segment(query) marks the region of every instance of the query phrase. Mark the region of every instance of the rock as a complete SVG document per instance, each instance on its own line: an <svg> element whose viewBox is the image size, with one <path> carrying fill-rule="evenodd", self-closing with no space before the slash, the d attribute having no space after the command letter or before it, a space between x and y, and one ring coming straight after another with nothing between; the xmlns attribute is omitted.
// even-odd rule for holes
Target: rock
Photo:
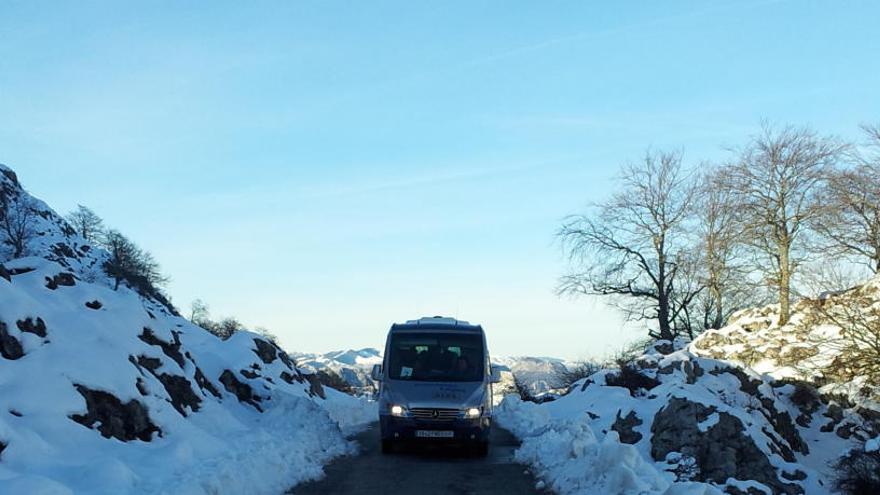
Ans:
<svg viewBox="0 0 880 495"><path fill-rule="evenodd" d="M75 278L73 274L68 272L62 272L51 278L46 277L46 287L50 289L50 290L54 290L61 286L75 286Z"/></svg>
<svg viewBox="0 0 880 495"><path fill-rule="evenodd" d="M51 250L54 255L59 258L74 258L74 259L78 257L74 250L70 248L67 244L59 242L52 246Z"/></svg>
<svg viewBox="0 0 880 495"><path fill-rule="evenodd" d="M11 181L12 185L16 187L16 188L20 188L20 185L18 181L17 176L13 171L9 169L4 167L0 167L0 172Z"/></svg>
<svg viewBox="0 0 880 495"><path fill-rule="evenodd" d="M634 444L641 440L643 436L641 433L634 431L634 427L642 425L643 421L636 416L635 411L630 411L627 416L622 418L620 415L621 410L618 410L615 421L610 428L617 432L622 443Z"/></svg>
<svg viewBox="0 0 880 495"><path fill-rule="evenodd" d="M766 411L765 415L772 425L775 432L784 439L787 445L777 442L779 452L787 462L796 462L792 449L800 453L805 455L809 453L809 449L807 444L801 437L791 418L790 414L786 411L778 411L775 406L774 401L767 397L761 397L760 400L762 405ZM773 434L767 433L771 438L775 438Z"/></svg>
<svg viewBox="0 0 880 495"><path fill-rule="evenodd" d="M0 278L4 279L8 282L11 282L11 275L7 270L3 264L0 264Z"/></svg>
<svg viewBox="0 0 880 495"><path fill-rule="evenodd" d="M95 310L99 310L103 305L100 301L96 300L93 301L85 303L85 306L91 309Z"/></svg>
<svg viewBox="0 0 880 495"><path fill-rule="evenodd" d="M250 379L254 379L259 377L260 376L257 372L245 369L241 369L243 370L240 370L240 374L246 378Z"/></svg>
<svg viewBox="0 0 880 495"><path fill-rule="evenodd" d="M97 422L97 430L106 438L115 438L124 442L131 441L136 439L147 442L151 441L154 433L161 435L161 430L150 421L147 408L140 401L132 400L123 404L118 398L106 392L91 389L79 384L75 384L76 390L86 399L87 412L79 415L75 414L70 416L72 420L94 430Z"/></svg>
<svg viewBox="0 0 880 495"><path fill-rule="evenodd" d="M803 488L796 484L784 482L777 477L776 471L766 456L744 432L744 426L739 419L725 412L718 412L714 408L682 398L672 398L667 405L656 414L652 425L651 454L655 460L662 461L669 454L675 452L695 458L699 467L698 480L724 484L728 478L755 480L768 486L777 494L796 495L803 494ZM719 420L704 432L700 430L699 424L705 421L712 414L718 414Z"/></svg>
<svg viewBox="0 0 880 495"><path fill-rule="evenodd" d="M659 369L658 370L658 374L666 375L670 374L679 369L684 374L687 384L692 384L696 383L697 378L703 375L704 371L697 362L688 360L684 360L680 361L675 361Z"/></svg>
<svg viewBox="0 0 880 495"><path fill-rule="evenodd" d="M284 371L280 374L280 378L289 384L296 382L302 383L304 380L301 374L295 375Z"/></svg>
<svg viewBox="0 0 880 495"><path fill-rule="evenodd" d="M18 320L16 324L20 331L31 333L43 338L47 337L47 329L44 321L40 317L36 318L36 321L29 317L24 320Z"/></svg>
<svg viewBox="0 0 880 495"><path fill-rule="evenodd" d="M674 344L668 340L659 340L652 344L653 349L657 352L662 355L667 355L672 354L675 350Z"/></svg>
<svg viewBox="0 0 880 495"><path fill-rule="evenodd" d="M149 395L149 391L146 385L146 383L142 378L138 377L136 381L136 389L137 387L139 393L143 396L145 396Z"/></svg>
<svg viewBox="0 0 880 495"><path fill-rule="evenodd" d="M165 373L157 373L157 369L162 365L161 360L140 355L136 361L139 366L145 368L155 377L159 380L162 384L171 400L172 405L182 416L187 417L185 408L188 407L195 413L200 409L201 399L192 389L191 382L186 378L182 376Z"/></svg>
<svg viewBox="0 0 880 495"><path fill-rule="evenodd" d="M226 390L236 396L239 401L250 405L262 413L263 411L258 402L262 400L259 396L255 394L249 385L240 381L235 377L234 373L227 369L220 375L219 380L224 386Z"/></svg>
<svg viewBox="0 0 880 495"><path fill-rule="evenodd" d="M287 353L280 349L278 351L278 356L282 361L288 369L293 370L295 369L295 362L291 359Z"/></svg>
<svg viewBox="0 0 880 495"><path fill-rule="evenodd" d="M14 337L9 334L6 324L0 320L0 356L9 360L16 360L24 356L23 349L20 342Z"/></svg>
<svg viewBox="0 0 880 495"><path fill-rule="evenodd" d="M217 398L221 398L222 396L213 384L206 378L204 374L200 368L196 367L195 373L194 377L198 386L204 391L206 391L210 393Z"/></svg>
<svg viewBox="0 0 880 495"><path fill-rule="evenodd" d="M322 385L317 375L311 374L306 376L306 380L307 379L310 385L309 394L313 396L317 396L323 399L327 399Z"/></svg>
<svg viewBox="0 0 880 495"><path fill-rule="evenodd" d="M172 359L183 369L185 364L184 357L180 351L181 345L178 332L172 332L174 342L166 342L156 336L150 328L144 327L142 334L138 338L142 341L150 345L159 346L165 355Z"/></svg>
<svg viewBox="0 0 880 495"><path fill-rule="evenodd" d="M759 380L748 376L742 369L733 367L728 367L710 371L711 374L718 376L725 372L734 375L740 382L740 390L753 396L759 396L758 387L763 383Z"/></svg>
<svg viewBox="0 0 880 495"><path fill-rule="evenodd" d="M253 338L257 348L254 351L261 360L266 364L270 364L278 358L276 346L265 340L257 338Z"/></svg>

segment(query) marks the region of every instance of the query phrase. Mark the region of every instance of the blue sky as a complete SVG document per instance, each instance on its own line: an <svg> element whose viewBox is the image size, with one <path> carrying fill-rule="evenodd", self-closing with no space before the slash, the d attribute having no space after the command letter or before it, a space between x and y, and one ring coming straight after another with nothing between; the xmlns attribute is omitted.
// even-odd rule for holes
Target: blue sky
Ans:
<svg viewBox="0 0 880 495"><path fill-rule="evenodd" d="M485 324L495 353L578 357L603 354L642 334L623 326L613 311L591 301L558 299L552 291L565 266L553 234L561 218L608 194L618 165L641 156L646 148L682 148L688 163L727 157L724 148L741 144L762 120L809 125L846 138L856 137L858 123L880 120L879 4L875 2L789 1L715 2L161 2L2 2L0 15L0 161L16 169L29 190L63 212L83 202L156 255L172 278L168 291L182 308L197 296L207 301L216 315L236 315L248 325L269 327L289 349L316 350L380 345L391 321L444 313Z"/></svg>

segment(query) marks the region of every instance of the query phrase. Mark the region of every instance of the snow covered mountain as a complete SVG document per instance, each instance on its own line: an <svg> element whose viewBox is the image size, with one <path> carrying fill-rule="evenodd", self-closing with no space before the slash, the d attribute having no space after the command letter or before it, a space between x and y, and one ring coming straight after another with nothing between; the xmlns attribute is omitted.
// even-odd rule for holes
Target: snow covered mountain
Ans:
<svg viewBox="0 0 880 495"><path fill-rule="evenodd" d="M382 363L382 352L374 348L366 348L357 350L335 351L322 354L306 353L293 353L296 362L302 369L314 372L330 370L342 377L357 393L372 393L377 387L369 376L373 365ZM566 363L561 359L542 357L493 357L493 364L500 368L502 375L502 383L497 390L509 393L513 388L514 377L519 380L537 397L555 391L558 387L558 374L566 369Z"/></svg>
<svg viewBox="0 0 880 495"><path fill-rule="evenodd" d="M562 359L546 357L531 357L527 356L505 357L492 357L493 364L501 369L503 380L505 372L510 372L511 376L527 387L533 396L542 396L549 393L557 392L560 387L559 375L567 370L568 364Z"/></svg>
<svg viewBox="0 0 880 495"><path fill-rule="evenodd" d="M181 317L159 291L135 290L124 283L117 288L102 268L109 256L106 251L87 242L47 205L25 193L13 171L0 164L0 219L25 219L25 245L15 246L9 233L0 233L3 250L0 267L0 493L18 494L125 493L280 493L296 483L320 475L323 462L353 450L342 431L373 419L375 413L359 401L333 390L327 390L297 367L284 351L255 333L239 332L225 342ZM28 207L33 215L19 215Z"/></svg>
<svg viewBox="0 0 880 495"><path fill-rule="evenodd" d="M777 326L778 312L774 305L737 314L726 328L705 333L688 345L661 341L623 368L603 370L574 384L569 394L555 401L539 405L508 397L500 408L498 419L524 441L515 457L532 465L550 487L562 494L610 493L703 494L717 493L830 494L837 474L831 465L844 454L867 453L865 468L876 478L880 457L876 449L880 429L875 389L850 366L835 366L848 358L836 339L842 331L829 318L854 311L876 324L875 311L880 301L880 277L866 284L845 293L799 303L790 325Z"/></svg>
<svg viewBox="0 0 880 495"><path fill-rule="evenodd" d="M331 371L337 374L359 394L370 394L377 388L370 376L373 365L382 363L382 353L376 349L368 348L358 350L336 351L320 354L298 352L292 354L299 367L312 372L325 371Z"/></svg>

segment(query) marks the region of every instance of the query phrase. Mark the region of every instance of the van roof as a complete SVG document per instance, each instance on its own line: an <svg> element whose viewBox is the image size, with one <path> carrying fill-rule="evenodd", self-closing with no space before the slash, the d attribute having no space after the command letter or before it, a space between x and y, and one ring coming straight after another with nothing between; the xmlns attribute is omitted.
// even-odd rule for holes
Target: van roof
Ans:
<svg viewBox="0 0 880 495"><path fill-rule="evenodd" d="M438 316L432 317L423 317L417 320L409 320L404 323L396 323L392 325L391 331L406 330L450 330L465 331L482 332L482 327L479 325L473 325L466 321L458 320L454 318Z"/></svg>

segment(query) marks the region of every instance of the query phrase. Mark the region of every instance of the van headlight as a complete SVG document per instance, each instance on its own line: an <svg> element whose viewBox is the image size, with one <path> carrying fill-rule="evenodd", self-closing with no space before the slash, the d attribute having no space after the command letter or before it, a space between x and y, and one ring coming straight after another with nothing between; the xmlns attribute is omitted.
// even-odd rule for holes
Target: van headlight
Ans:
<svg viewBox="0 0 880 495"><path fill-rule="evenodd" d="M404 417L406 413L406 409L402 406L398 405L392 405L390 408L390 412L392 416L399 417Z"/></svg>
<svg viewBox="0 0 880 495"><path fill-rule="evenodd" d="M480 408L474 407L472 407L465 410L464 417L467 419L475 419L480 417L482 412Z"/></svg>

